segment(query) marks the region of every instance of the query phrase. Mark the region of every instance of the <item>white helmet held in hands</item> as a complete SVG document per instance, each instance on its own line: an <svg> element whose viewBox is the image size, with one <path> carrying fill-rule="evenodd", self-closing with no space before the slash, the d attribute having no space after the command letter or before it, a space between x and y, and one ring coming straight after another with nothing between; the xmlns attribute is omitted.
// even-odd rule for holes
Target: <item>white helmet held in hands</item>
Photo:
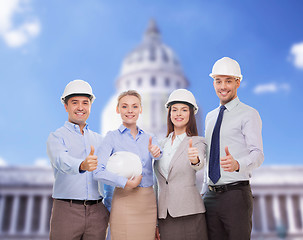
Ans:
<svg viewBox="0 0 303 240"><path fill-rule="evenodd" d="M82 95L80 94L90 95L91 97L91 102L92 104L95 99L96 98L93 93L90 84L82 80L73 80L67 84L61 97L61 101L64 105L65 101L64 103L65 98L69 96L69 95L78 94Z"/></svg>
<svg viewBox="0 0 303 240"><path fill-rule="evenodd" d="M166 108L170 108L168 107L175 103L187 103L194 107L194 113L195 115L198 111L198 108L194 95L189 91L185 89L177 89L171 93L166 104L165 105Z"/></svg>
<svg viewBox="0 0 303 240"><path fill-rule="evenodd" d="M128 178L141 175L142 171L142 164L139 156L134 153L126 151L120 151L113 153L108 160L106 167L107 170L120 176L122 176Z"/></svg>
<svg viewBox="0 0 303 240"><path fill-rule="evenodd" d="M212 69L212 73L209 74L209 76L213 78L216 76L221 75L232 76L241 80L242 80L241 70L239 65L238 62L228 57L223 57L215 62Z"/></svg>

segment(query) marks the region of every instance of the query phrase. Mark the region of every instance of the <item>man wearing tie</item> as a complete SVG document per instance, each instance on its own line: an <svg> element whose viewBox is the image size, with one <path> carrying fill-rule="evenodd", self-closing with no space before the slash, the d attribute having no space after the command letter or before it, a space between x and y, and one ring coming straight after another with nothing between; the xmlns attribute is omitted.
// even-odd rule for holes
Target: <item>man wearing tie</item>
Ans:
<svg viewBox="0 0 303 240"><path fill-rule="evenodd" d="M237 95L237 89L239 88L242 77L239 64L234 60L227 57L218 60L214 65L210 76L214 79L213 83L215 91L220 101L220 106L207 114L205 122L205 134L207 145L207 174L208 191L204 195L204 201L206 209L206 216L209 238L211 240L245 240L250 239L252 226L252 216L253 200L249 180L251 176L252 170L260 166L264 160L262 138L262 123L258 112L253 108L241 102Z"/></svg>

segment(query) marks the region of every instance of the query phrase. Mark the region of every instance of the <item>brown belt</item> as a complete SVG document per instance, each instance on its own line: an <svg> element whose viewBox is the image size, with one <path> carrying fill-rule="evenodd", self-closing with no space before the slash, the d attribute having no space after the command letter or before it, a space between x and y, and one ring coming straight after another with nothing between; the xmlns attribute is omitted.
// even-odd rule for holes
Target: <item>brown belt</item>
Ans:
<svg viewBox="0 0 303 240"><path fill-rule="evenodd" d="M220 193L225 192L230 190L234 190L237 189L242 186L246 186L249 185L249 181L238 181L236 182L223 185L215 185L213 186L209 185L208 187L210 191L214 192L218 192Z"/></svg>

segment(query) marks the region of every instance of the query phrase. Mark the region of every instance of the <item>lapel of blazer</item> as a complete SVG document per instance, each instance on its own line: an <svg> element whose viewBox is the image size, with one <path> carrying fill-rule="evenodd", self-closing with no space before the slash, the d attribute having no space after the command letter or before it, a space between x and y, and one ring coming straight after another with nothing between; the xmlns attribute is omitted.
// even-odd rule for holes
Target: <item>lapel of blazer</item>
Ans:
<svg viewBox="0 0 303 240"><path fill-rule="evenodd" d="M188 146L188 141L189 137L187 136L186 135L180 144L177 150L173 156L169 166L168 177L169 178L170 173L175 163L179 157L182 153L182 152L187 150Z"/></svg>
<svg viewBox="0 0 303 240"><path fill-rule="evenodd" d="M157 160L155 160L154 165L157 172L165 179L164 175L161 171L160 167L159 166L159 162L161 159ZM162 142L161 149L162 147L162 150L165 145L168 139L167 138Z"/></svg>

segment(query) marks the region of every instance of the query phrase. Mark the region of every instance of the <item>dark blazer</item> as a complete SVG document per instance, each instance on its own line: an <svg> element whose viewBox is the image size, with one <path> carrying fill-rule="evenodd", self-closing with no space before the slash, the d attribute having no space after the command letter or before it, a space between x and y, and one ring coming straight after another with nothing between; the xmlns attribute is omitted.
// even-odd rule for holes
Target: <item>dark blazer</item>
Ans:
<svg viewBox="0 0 303 240"><path fill-rule="evenodd" d="M154 169L157 179L157 186L156 186L158 205L158 218L166 218L168 212L173 217L177 217L201 213L205 212L204 204L200 194L196 186L196 171L203 168L205 161L205 151L206 147L205 138L196 136L192 137L186 136L180 144L170 163L168 177L166 179L160 169L158 162L162 160L155 161ZM200 166L193 166L188 158L188 153L189 139L193 138L193 147L198 148L200 159ZM168 140L166 137L160 144L162 149Z"/></svg>

